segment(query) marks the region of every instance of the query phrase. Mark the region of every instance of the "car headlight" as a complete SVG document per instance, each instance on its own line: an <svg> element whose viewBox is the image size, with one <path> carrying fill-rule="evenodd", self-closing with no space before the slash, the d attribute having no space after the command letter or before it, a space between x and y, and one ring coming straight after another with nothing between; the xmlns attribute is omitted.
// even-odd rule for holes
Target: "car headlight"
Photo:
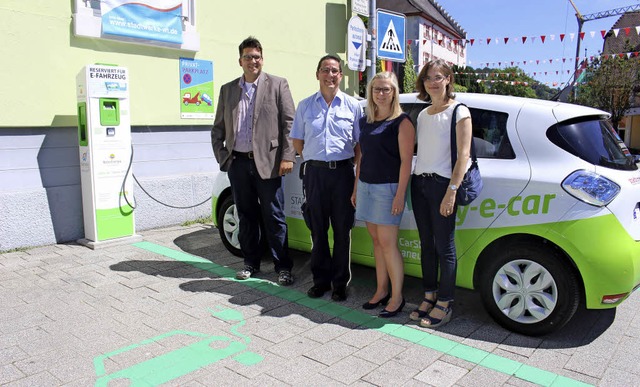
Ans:
<svg viewBox="0 0 640 387"><path fill-rule="evenodd" d="M614 182L596 173L583 170L578 170L569 175L562 183L562 187L567 193L584 202L596 206L606 206L617 196L620 191L620 186Z"/></svg>

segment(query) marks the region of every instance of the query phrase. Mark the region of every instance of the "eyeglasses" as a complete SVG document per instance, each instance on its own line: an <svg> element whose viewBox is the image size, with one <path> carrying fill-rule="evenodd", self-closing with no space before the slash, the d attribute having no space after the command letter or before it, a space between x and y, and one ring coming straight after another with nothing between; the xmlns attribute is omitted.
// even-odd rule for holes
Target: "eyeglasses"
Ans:
<svg viewBox="0 0 640 387"><path fill-rule="evenodd" d="M438 76L432 77L434 78L427 76L424 79L425 82L434 82L439 83L443 81L446 77L440 75L436 75Z"/></svg>
<svg viewBox="0 0 640 387"><path fill-rule="evenodd" d="M320 72L321 72L324 74L329 74L335 75L341 73L341 72L338 68L322 67L324 68L320 68Z"/></svg>
<svg viewBox="0 0 640 387"><path fill-rule="evenodd" d="M372 90L374 94L378 94L381 93L385 95L390 94L393 89L387 87L387 88L374 87Z"/></svg>
<svg viewBox="0 0 640 387"><path fill-rule="evenodd" d="M263 58L259 55L258 55L244 54L246 55L242 55L241 58L247 61L256 60L254 61L259 61Z"/></svg>

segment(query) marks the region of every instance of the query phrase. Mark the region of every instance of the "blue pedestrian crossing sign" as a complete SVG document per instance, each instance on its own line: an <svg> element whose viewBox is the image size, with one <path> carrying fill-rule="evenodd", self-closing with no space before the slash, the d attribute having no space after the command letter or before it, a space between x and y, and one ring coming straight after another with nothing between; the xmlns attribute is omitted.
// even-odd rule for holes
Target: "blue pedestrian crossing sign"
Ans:
<svg viewBox="0 0 640 387"><path fill-rule="evenodd" d="M404 15L390 12L385 10L376 9L377 30L377 57L381 59L400 62L405 62L406 43L405 36L405 30L406 20Z"/></svg>

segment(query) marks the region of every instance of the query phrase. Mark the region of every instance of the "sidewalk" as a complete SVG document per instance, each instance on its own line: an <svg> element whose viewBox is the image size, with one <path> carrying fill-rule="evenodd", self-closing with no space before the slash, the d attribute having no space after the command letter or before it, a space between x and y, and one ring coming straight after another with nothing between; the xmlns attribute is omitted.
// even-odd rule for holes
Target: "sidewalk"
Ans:
<svg viewBox="0 0 640 387"><path fill-rule="evenodd" d="M237 281L232 278L243 262L225 251L216 230L207 224L142 231L144 242L94 251L75 244L54 245L0 255L0 385L15 386L163 385L174 386L283 386L341 386L345 385L408 386L537 386L640 386L640 296L636 293L615 311L581 311L568 326L553 334L538 339L514 334L499 327L486 314L476 293L458 288L452 323L438 330L420 329L407 316L421 298L420 279L406 277L405 296L409 303L398 317L387 320L376 318L378 310L369 313L359 307L375 291L375 270L354 264L348 301L340 303L331 302L329 293L320 299L309 299L305 292L312 284L307 254L293 251L295 283L292 287L278 287L271 263L264 261L258 280Z"/></svg>

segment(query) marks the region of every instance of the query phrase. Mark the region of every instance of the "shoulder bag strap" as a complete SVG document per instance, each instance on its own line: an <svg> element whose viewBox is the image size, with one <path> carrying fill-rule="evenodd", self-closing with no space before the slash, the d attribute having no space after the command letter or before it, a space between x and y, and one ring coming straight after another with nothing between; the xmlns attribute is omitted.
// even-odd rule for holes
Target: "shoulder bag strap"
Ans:
<svg viewBox="0 0 640 387"><path fill-rule="evenodd" d="M451 122L451 136L450 134L451 142L451 161L452 171L455 166L457 159L457 152L456 129L457 124L456 119L456 115L457 109L461 106L467 106L459 102L454 108L452 115ZM472 135L471 147L470 152L471 150L471 155L472 163L477 163L477 159L474 141L474 139Z"/></svg>

